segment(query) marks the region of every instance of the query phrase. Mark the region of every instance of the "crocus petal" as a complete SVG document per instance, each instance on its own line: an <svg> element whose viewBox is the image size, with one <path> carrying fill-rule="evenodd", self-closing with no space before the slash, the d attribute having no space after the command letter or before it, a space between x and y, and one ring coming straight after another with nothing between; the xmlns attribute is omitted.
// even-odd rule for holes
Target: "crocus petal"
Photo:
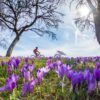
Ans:
<svg viewBox="0 0 100 100"><path fill-rule="evenodd" d="M76 71L75 73L73 73L71 81L71 83L73 87L73 92L75 90L76 84L80 83L79 82L79 77L78 79L79 75Z"/></svg>
<svg viewBox="0 0 100 100"><path fill-rule="evenodd" d="M70 70L66 72L67 79L68 78L71 82L72 76L74 72L73 70Z"/></svg>
<svg viewBox="0 0 100 100"><path fill-rule="evenodd" d="M34 70L34 66L32 65L33 66L28 66L30 72L32 72Z"/></svg>
<svg viewBox="0 0 100 100"><path fill-rule="evenodd" d="M30 71L26 71L25 70L24 75L25 80L28 80L29 82L30 78Z"/></svg>
<svg viewBox="0 0 100 100"><path fill-rule="evenodd" d="M3 61L1 61L2 68L4 65L5 67L5 62Z"/></svg>
<svg viewBox="0 0 100 100"><path fill-rule="evenodd" d="M100 68L94 68L93 70L94 76L96 80L96 81L100 81Z"/></svg>
<svg viewBox="0 0 100 100"><path fill-rule="evenodd" d="M95 91L96 85L95 79L93 75L94 74L90 74L88 80L88 93L91 93L94 89Z"/></svg>
<svg viewBox="0 0 100 100"><path fill-rule="evenodd" d="M29 82L25 83L22 89L22 95L24 95L28 89L28 85L29 87L28 83Z"/></svg>
<svg viewBox="0 0 100 100"><path fill-rule="evenodd" d="M44 72L40 69L38 69L37 74L38 83L40 83L41 79L42 80Z"/></svg>
<svg viewBox="0 0 100 100"><path fill-rule="evenodd" d="M30 94L33 90L34 88L35 83L36 85L37 79L34 79L30 81L28 90Z"/></svg>
<svg viewBox="0 0 100 100"><path fill-rule="evenodd" d="M0 93L4 92L3 91L7 90L7 86L4 86L0 88Z"/></svg>

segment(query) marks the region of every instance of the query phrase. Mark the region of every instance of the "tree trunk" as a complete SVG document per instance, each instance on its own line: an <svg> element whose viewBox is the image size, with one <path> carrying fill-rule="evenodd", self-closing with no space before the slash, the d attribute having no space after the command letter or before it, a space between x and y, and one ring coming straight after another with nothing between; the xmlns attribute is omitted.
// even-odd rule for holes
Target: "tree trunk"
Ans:
<svg viewBox="0 0 100 100"><path fill-rule="evenodd" d="M100 0L98 0L98 4L97 7L98 5L96 12L94 13L93 14L95 27L95 31L97 40L100 45Z"/></svg>
<svg viewBox="0 0 100 100"><path fill-rule="evenodd" d="M94 18L95 30L97 40L100 45L100 15L97 11L94 15L93 13Z"/></svg>
<svg viewBox="0 0 100 100"><path fill-rule="evenodd" d="M12 42L7 51L6 56L6 57L10 57L14 48L16 44L19 40L19 37L17 35L14 40Z"/></svg>

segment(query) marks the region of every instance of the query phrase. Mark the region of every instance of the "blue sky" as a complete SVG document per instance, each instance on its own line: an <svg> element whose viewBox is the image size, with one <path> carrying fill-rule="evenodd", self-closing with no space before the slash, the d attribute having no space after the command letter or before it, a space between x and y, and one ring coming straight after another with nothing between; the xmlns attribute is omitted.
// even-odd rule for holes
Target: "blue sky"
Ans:
<svg viewBox="0 0 100 100"><path fill-rule="evenodd" d="M63 11L65 15L62 19L64 22L64 23L59 25L59 28L55 30L55 32L57 35L57 40L53 40L47 35L43 35L45 36L41 37L37 35L32 32L28 32L22 35L21 39L20 40L16 46L13 52L12 56L28 56L32 55L32 52L35 47L38 46L41 53L46 56L52 56L57 52L55 51L60 50L66 53L68 57L69 56L74 56L72 57L81 56L99 56L100 54L100 47L96 40L96 39L93 32L90 30L84 32L80 32L76 26L75 25L73 20L74 12L76 11L70 12L67 6L66 5L62 7L61 8L61 12ZM4 55L6 54L6 50L1 47L0 48L0 55ZM8 38L9 42L9 44L11 43L11 39L13 39L14 36L13 36L10 38ZM10 32L6 31L3 33L6 34Z"/></svg>

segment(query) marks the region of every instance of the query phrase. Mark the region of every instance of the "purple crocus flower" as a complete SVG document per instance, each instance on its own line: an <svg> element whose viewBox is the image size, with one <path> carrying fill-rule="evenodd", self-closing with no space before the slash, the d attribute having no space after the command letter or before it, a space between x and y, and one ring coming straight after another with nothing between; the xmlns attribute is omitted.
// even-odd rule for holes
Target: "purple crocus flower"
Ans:
<svg viewBox="0 0 100 100"><path fill-rule="evenodd" d="M34 88L34 86L37 82L37 81L36 77L35 79L31 79L31 81L29 83L29 87L28 90L30 94L33 90Z"/></svg>
<svg viewBox="0 0 100 100"><path fill-rule="evenodd" d="M8 66L13 66L12 61L10 59L8 62Z"/></svg>
<svg viewBox="0 0 100 100"><path fill-rule="evenodd" d="M75 91L76 86L80 86L80 85L84 80L84 73L82 71L78 72L71 70L70 69L67 73L67 76L68 78L71 82L73 90L74 93Z"/></svg>
<svg viewBox="0 0 100 100"><path fill-rule="evenodd" d="M11 74L13 69L14 69L14 65L13 65L11 60L9 61L8 62L8 66L7 71L10 75Z"/></svg>
<svg viewBox="0 0 100 100"><path fill-rule="evenodd" d="M17 58L18 59L15 59L17 66L19 66L19 65L21 61L21 60Z"/></svg>
<svg viewBox="0 0 100 100"><path fill-rule="evenodd" d="M71 79L71 82L72 86L74 92L75 90L76 85L79 83L79 74L76 72L74 72Z"/></svg>
<svg viewBox="0 0 100 100"><path fill-rule="evenodd" d="M6 81L6 83L8 87L7 88L9 92L13 92L12 91L16 86L16 81L18 80L19 76L15 74L12 74Z"/></svg>
<svg viewBox="0 0 100 100"><path fill-rule="evenodd" d="M12 61L11 61L14 67L15 68L19 67L18 66L15 60L16 59L12 59Z"/></svg>
<svg viewBox="0 0 100 100"><path fill-rule="evenodd" d="M77 64L77 62L75 60L74 63L75 67Z"/></svg>
<svg viewBox="0 0 100 100"><path fill-rule="evenodd" d="M28 63L25 63L23 67L27 69L29 65Z"/></svg>
<svg viewBox="0 0 100 100"><path fill-rule="evenodd" d="M94 68L93 70L94 76L97 82L100 81L100 68Z"/></svg>
<svg viewBox="0 0 100 100"><path fill-rule="evenodd" d="M88 93L90 93L95 90L96 86L96 82L93 74L90 73L88 77Z"/></svg>
<svg viewBox="0 0 100 100"><path fill-rule="evenodd" d="M13 90L16 86L16 81L18 80L19 76L15 74L12 74L11 76L7 78L6 83L6 85L0 88L0 93L6 90L8 90L11 94Z"/></svg>
<svg viewBox="0 0 100 100"><path fill-rule="evenodd" d="M100 68L100 62L96 62L96 65L94 65L98 68Z"/></svg>
<svg viewBox="0 0 100 100"><path fill-rule="evenodd" d="M29 65L28 68L31 73L34 69L34 65Z"/></svg>
<svg viewBox="0 0 100 100"><path fill-rule="evenodd" d="M61 79L63 78L67 70L66 66L67 65L63 64L59 66L58 65L58 70L56 71L58 75L59 75Z"/></svg>
<svg viewBox="0 0 100 100"><path fill-rule="evenodd" d="M27 71L25 67L22 67L20 70L22 74L23 78L24 76L24 72Z"/></svg>
<svg viewBox="0 0 100 100"><path fill-rule="evenodd" d="M49 58L46 62L46 66L48 66L51 70L53 67L52 58Z"/></svg>
<svg viewBox="0 0 100 100"><path fill-rule="evenodd" d="M57 60L57 62L56 62L59 67L62 63L62 61L61 60Z"/></svg>
<svg viewBox="0 0 100 100"><path fill-rule="evenodd" d="M74 70L70 70L66 72L66 75L69 80L70 81L71 81L73 73L76 72Z"/></svg>
<svg viewBox="0 0 100 100"><path fill-rule="evenodd" d="M72 59L68 57L67 56L66 60L69 61Z"/></svg>
<svg viewBox="0 0 100 100"><path fill-rule="evenodd" d="M54 64L53 62L53 69L56 69L57 65L56 61Z"/></svg>
<svg viewBox="0 0 100 100"><path fill-rule="evenodd" d="M7 90L7 86L6 85L2 87L0 87L0 93L1 93L6 90Z"/></svg>
<svg viewBox="0 0 100 100"><path fill-rule="evenodd" d="M66 68L67 66L67 70L70 70L74 67L71 65L67 65Z"/></svg>
<svg viewBox="0 0 100 100"><path fill-rule="evenodd" d="M30 81L30 71L25 71L24 73L24 77L26 81Z"/></svg>
<svg viewBox="0 0 100 100"><path fill-rule="evenodd" d="M2 68L3 67L5 66L5 62L3 61L1 61Z"/></svg>
<svg viewBox="0 0 100 100"><path fill-rule="evenodd" d="M27 58L29 57L25 58L25 62L28 63L29 58Z"/></svg>
<svg viewBox="0 0 100 100"><path fill-rule="evenodd" d="M86 59L84 58L83 57L82 62L85 66L86 62Z"/></svg>
<svg viewBox="0 0 100 100"><path fill-rule="evenodd" d="M44 74L49 72L50 71L50 67L49 69L47 65L46 67L44 67L40 69Z"/></svg>
<svg viewBox="0 0 100 100"><path fill-rule="evenodd" d="M90 69L88 68L86 68L84 72L84 79L88 80L89 75L90 73Z"/></svg>
<svg viewBox="0 0 100 100"><path fill-rule="evenodd" d="M84 72L80 71L78 76L79 82L80 83L85 80L84 77Z"/></svg>
<svg viewBox="0 0 100 100"><path fill-rule="evenodd" d="M22 90L22 95L24 95L28 89L29 85L28 82L26 82L23 87Z"/></svg>
<svg viewBox="0 0 100 100"><path fill-rule="evenodd" d="M35 83L36 85L37 79L31 79L30 82L26 82L23 87L22 90L22 95L23 95L27 92L31 93L33 91L34 87Z"/></svg>
<svg viewBox="0 0 100 100"><path fill-rule="evenodd" d="M40 84L40 82L42 79L44 74L42 70L40 69L38 69L37 74L38 84Z"/></svg>
<svg viewBox="0 0 100 100"><path fill-rule="evenodd" d="M13 69L13 67L12 66L8 66L7 71L10 75L11 74Z"/></svg>

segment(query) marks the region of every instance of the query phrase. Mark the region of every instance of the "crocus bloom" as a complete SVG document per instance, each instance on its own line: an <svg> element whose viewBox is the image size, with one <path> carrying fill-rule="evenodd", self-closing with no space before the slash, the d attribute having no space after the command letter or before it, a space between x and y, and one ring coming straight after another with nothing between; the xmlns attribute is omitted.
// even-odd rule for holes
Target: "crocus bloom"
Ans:
<svg viewBox="0 0 100 100"><path fill-rule="evenodd" d="M61 60L57 60L57 62L56 62L59 67L62 63L62 61Z"/></svg>
<svg viewBox="0 0 100 100"><path fill-rule="evenodd" d="M34 88L34 86L37 82L37 81L36 77L35 79L31 79L29 83L29 87L28 90L30 94L33 90Z"/></svg>
<svg viewBox="0 0 100 100"><path fill-rule="evenodd" d="M93 75L93 74L90 73L88 77L88 93L91 93L94 89L95 91L96 85L95 79Z"/></svg>
<svg viewBox="0 0 100 100"><path fill-rule="evenodd" d="M8 61L8 65L7 72L11 74L14 67L11 61Z"/></svg>
<svg viewBox="0 0 100 100"><path fill-rule="evenodd" d="M29 57L25 58L25 62L28 63L29 58L27 58Z"/></svg>
<svg viewBox="0 0 100 100"><path fill-rule="evenodd" d="M96 62L96 67L99 68L100 68L100 62Z"/></svg>
<svg viewBox="0 0 100 100"><path fill-rule="evenodd" d="M30 71L25 71L24 73L24 77L26 81L29 81L30 79Z"/></svg>
<svg viewBox="0 0 100 100"><path fill-rule="evenodd" d="M58 70L56 71L58 75L59 75L61 79L63 78L67 70L66 66L63 64L59 66L58 65Z"/></svg>
<svg viewBox="0 0 100 100"><path fill-rule="evenodd" d="M19 67L18 66L15 60L16 59L12 59L12 61L11 61L14 67L15 68Z"/></svg>
<svg viewBox="0 0 100 100"><path fill-rule="evenodd" d="M25 63L23 67L27 69L29 65L28 63Z"/></svg>
<svg viewBox="0 0 100 100"><path fill-rule="evenodd" d="M27 92L31 93L33 91L34 87L35 83L36 85L37 79L31 79L30 82L26 82L23 87L22 90L22 95L23 95Z"/></svg>
<svg viewBox="0 0 100 100"><path fill-rule="evenodd" d="M10 75L11 74L13 69L13 67L12 66L8 66L7 71Z"/></svg>
<svg viewBox="0 0 100 100"><path fill-rule="evenodd" d="M96 80L96 81L100 81L100 68L94 68L93 70L94 76Z"/></svg>
<svg viewBox="0 0 100 100"><path fill-rule="evenodd" d="M5 67L5 62L3 61L1 61L2 68L4 65Z"/></svg>
<svg viewBox="0 0 100 100"><path fill-rule="evenodd" d="M7 90L7 86L6 85L2 87L0 87L0 93L1 93L6 90Z"/></svg>
<svg viewBox="0 0 100 100"><path fill-rule="evenodd" d="M26 82L23 87L22 90L22 95L24 95L28 89L28 84L29 86L28 82Z"/></svg>
<svg viewBox="0 0 100 100"><path fill-rule="evenodd" d="M71 83L73 88L73 91L75 91L75 88L78 83L79 85L79 74L76 72L74 72L71 79Z"/></svg>
<svg viewBox="0 0 100 100"><path fill-rule="evenodd" d="M90 72L89 68L86 68L84 72L84 79L88 80L88 79Z"/></svg>
<svg viewBox="0 0 100 100"><path fill-rule="evenodd" d="M13 74L9 77L8 77L6 81L6 85L0 88L0 93L6 90L7 90L11 93L16 86L16 81L18 80L19 76L15 74Z"/></svg>
<svg viewBox="0 0 100 100"><path fill-rule="evenodd" d="M29 65L28 68L31 73L34 69L34 65Z"/></svg>
<svg viewBox="0 0 100 100"><path fill-rule="evenodd" d="M82 62L85 66L86 62L86 60L87 59L83 58Z"/></svg>
<svg viewBox="0 0 100 100"><path fill-rule="evenodd" d="M42 80L44 73L41 69L38 69L37 74L38 83L40 84L41 79Z"/></svg>
<svg viewBox="0 0 100 100"><path fill-rule="evenodd" d="M83 80L84 82L84 73L81 71L80 71L78 76L79 82L80 84Z"/></svg>
<svg viewBox="0 0 100 100"><path fill-rule="evenodd" d="M73 70L70 70L66 72L67 79L68 78L71 82L72 76L74 72Z"/></svg>
<svg viewBox="0 0 100 100"><path fill-rule="evenodd" d="M46 66L48 66L51 70L53 67L52 59L50 57L46 62Z"/></svg>
<svg viewBox="0 0 100 100"><path fill-rule="evenodd" d="M66 68L67 66L67 70L70 70L74 67L71 65L67 65Z"/></svg>
<svg viewBox="0 0 100 100"><path fill-rule="evenodd" d="M44 74L49 72L50 70L48 67L48 66L41 68L41 70Z"/></svg>
<svg viewBox="0 0 100 100"><path fill-rule="evenodd" d="M54 64L53 62L53 69L56 69L57 65L56 61Z"/></svg>
<svg viewBox="0 0 100 100"><path fill-rule="evenodd" d="M24 72L27 71L25 67L22 67L20 70L22 74L22 76L24 76Z"/></svg>
<svg viewBox="0 0 100 100"><path fill-rule="evenodd" d="M17 66L19 66L19 65L21 61L21 60L17 58L18 59L15 59Z"/></svg>

